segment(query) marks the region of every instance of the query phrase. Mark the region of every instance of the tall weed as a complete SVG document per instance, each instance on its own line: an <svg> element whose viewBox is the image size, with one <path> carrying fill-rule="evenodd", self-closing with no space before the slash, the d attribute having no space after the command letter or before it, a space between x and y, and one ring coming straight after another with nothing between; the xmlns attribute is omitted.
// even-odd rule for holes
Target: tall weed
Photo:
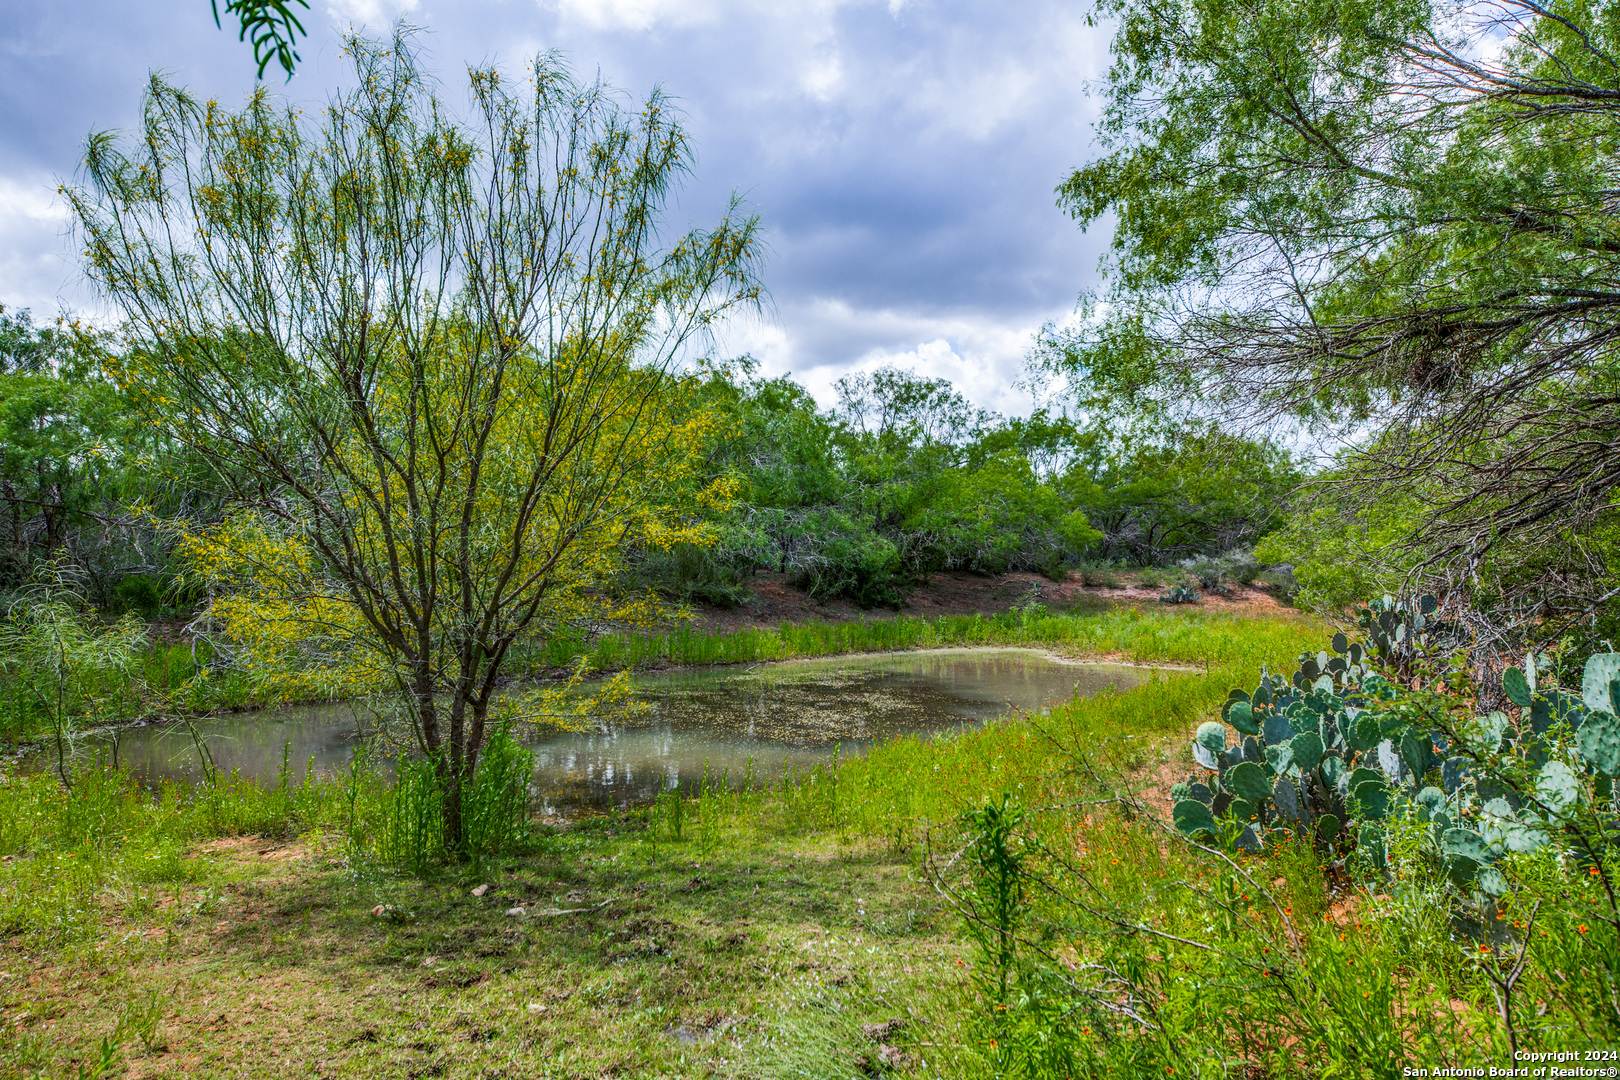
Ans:
<svg viewBox="0 0 1620 1080"><path fill-rule="evenodd" d="M346 827L358 853L366 854L385 865L421 874L451 858L445 825L443 784L433 760L409 757L396 762L394 783L385 783L365 761L351 767L345 803ZM462 804L465 855L476 858L518 852L529 839L529 799L535 759L503 729L496 731L484 748L473 782L463 789ZM362 787L378 794L369 799L357 792Z"/></svg>

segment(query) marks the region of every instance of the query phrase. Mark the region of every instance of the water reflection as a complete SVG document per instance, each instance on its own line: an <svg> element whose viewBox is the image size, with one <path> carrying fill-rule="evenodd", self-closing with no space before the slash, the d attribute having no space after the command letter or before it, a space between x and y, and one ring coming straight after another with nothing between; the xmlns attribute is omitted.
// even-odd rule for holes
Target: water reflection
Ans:
<svg viewBox="0 0 1620 1080"><path fill-rule="evenodd" d="M651 674L636 679L639 694L651 706L647 714L596 732L572 733L528 729L521 738L536 755L535 794L553 809L620 806L649 799L663 787L694 783L706 768L736 781L750 770L756 778L825 762L838 746L845 756L898 735L945 731L984 721L1012 707L1030 712L1075 695L1090 696L1111 685L1125 690L1146 678L1145 670L1123 665L1061 663L1033 650L954 649ZM285 761L295 784L312 759L318 772L334 772L348 765L366 717L353 706L286 708L197 721L217 765L272 783ZM140 776L197 778L200 772L190 732L168 724L123 731L116 750L122 763ZM85 748L107 754L112 747L104 741Z"/></svg>

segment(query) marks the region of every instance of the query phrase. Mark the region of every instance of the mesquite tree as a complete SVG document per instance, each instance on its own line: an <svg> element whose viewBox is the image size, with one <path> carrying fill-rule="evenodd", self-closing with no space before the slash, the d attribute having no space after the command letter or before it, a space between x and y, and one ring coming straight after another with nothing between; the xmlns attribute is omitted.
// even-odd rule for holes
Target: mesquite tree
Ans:
<svg viewBox="0 0 1620 1080"><path fill-rule="evenodd" d="M1620 182L1620 37L1613 4L1507 0L1357 0L1323 5L1302 0L1102 0L1119 26L1099 134L1109 152L1075 171L1059 188L1060 203L1083 223L1115 220L1108 289L1083 325L1049 337L1043 357L1103 410L1126 403L1150 413L1259 422L1294 416L1350 452L1331 479L1346 529L1395 498L1417 506L1399 548L1431 587L1478 601L1494 592L1499 614L1542 624L1599 614L1620 589L1620 566L1586 559L1610 540L1620 468L1620 231L1615 211Z"/></svg>
<svg viewBox="0 0 1620 1080"><path fill-rule="evenodd" d="M719 226L670 238L661 227L662 204L692 160L684 128L657 93L632 112L605 86L578 83L555 56L539 56L521 85L492 69L472 70L470 120L455 119L421 69L408 36L349 40L358 85L335 96L316 124L261 91L234 113L153 78L138 139L90 138L82 184L68 191L92 276L127 317L125 346L113 367L152 417L214 467L254 526L220 533L276 540L239 551L261 596L279 590L273 618L303 618L326 640L345 626L397 681L444 786L447 838L460 843L462 791L474 776L496 689L514 644L590 610L624 543L680 539L682 509L700 489L673 366L712 319L759 298L757 222L733 206Z"/></svg>

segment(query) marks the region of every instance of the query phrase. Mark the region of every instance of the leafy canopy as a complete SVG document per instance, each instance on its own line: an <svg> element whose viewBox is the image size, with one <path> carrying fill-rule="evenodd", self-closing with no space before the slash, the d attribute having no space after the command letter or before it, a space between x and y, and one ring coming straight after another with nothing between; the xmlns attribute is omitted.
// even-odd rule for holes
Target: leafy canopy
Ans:
<svg viewBox="0 0 1620 1080"><path fill-rule="evenodd" d="M680 358L713 319L759 298L757 223L736 207L713 229L665 237L662 204L691 162L685 130L657 93L632 113L607 86L580 84L555 56L539 56L522 82L488 68L471 72L473 118L460 122L440 100L403 30L387 41L350 38L357 88L336 95L316 125L261 91L234 113L153 78L139 139L90 138L83 186L69 190L91 274L127 317L124 345L111 367L148 417L214 467L238 508L231 524L201 534L192 555L233 594L239 620L295 626L392 676L406 695L423 747L444 769L449 835L459 837L458 791L475 769L503 668L519 640L577 622L626 614L601 593L627 544L702 540L698 517L730 489L700 471L708 419L690 406Z"/></svg>
<svg viewBox="0 0 1620 1080"><path fill-rule="evenodd" d="M1620 237L1613 212L1620 132L1620 8L1600 2L1375 0L1103 0L1102 9L1119 23L1100 131L1110 152L1074 172L1059 188L1060 202L1083 224L1113 220L1108 292L1092 298L1087 321L1047 338L1046 365L1069 373L1092 407L1159 417L1219 415L1256 424L1290 416L1360 453L1345 482L1361 491L1358 506L1418 483L1440 494L1412 537L1428 565L1460 588L1491 549L1511 536L1541 544L1564 543L1608 514L1620 468L1620 371L1613 344L1620 326ZM1595 604L1607 587L1578 575L1517 599L1575 610Z"/></svg>

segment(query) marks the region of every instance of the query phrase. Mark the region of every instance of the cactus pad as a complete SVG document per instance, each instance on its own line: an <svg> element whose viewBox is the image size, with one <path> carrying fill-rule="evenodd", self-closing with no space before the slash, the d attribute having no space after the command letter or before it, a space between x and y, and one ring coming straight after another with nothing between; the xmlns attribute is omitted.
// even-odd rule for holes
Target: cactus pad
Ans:
<svg viewBox="0 0 1620 1080"><path fill-rule="evenodd" d="M1609 777L1620 776L1620 718L1610 711L1594 711L1576 733L1575 744L1581 758L1597 772Z"/></svg>
<svg viewBox="0 0 1620 1080"><path fill-rule="evenodd" d="M1530 706L1532 698L1530 685L1523 671L1517 668L1509 668L1504 672L1502 680L1503 689L1512 703L1522 708Z"/></svg>
<svg viewBox="0 0 1620 1080"><path fill-rule="evenodd" d="M1388 814L1390 788L1381 780L1363 782L1354 788L1354 797L1361 806L1364 817L1370 820L1380 820Z"/></svg>
<svg viewBox="0 0 1620 1080"><path fill-rule="evenodd" d="M1292 780L1285 776L1279 776L1272 792L1272 799L1279 815L1287 820L1304 824L1304 815L1298 789Z"/></svg>
<svg viewBox="0 0 1620 1080"><path fill-rule="evenodd" d="M1315 731L1308 731L1297 735L1292 739L1293 761L1301 770L1314 769L1321 760L1324 749L1322 738Z"/></svg>
<svg viewBox="0 0 1620 1080"><path fill-rule="evenodd" d="M1274 709L1265 714L1262 725L1264 742L1274 745L1285 742L1292 737L1293 730L1286 716Z"/></svg>
<svg viewBox="0 0 1620 1080"><path fill-rule="evenodd" d="M1354 740L1349 743L1354 749L1363 750L1372 750L1379 741L1380 734L1377 718L1369 711L1363 711L1358 714L1353 724Z"/></svg>
<svg viewBox="0 0 1620 1080"><path fill-rule="evenodd" d="M1593 711L1620 712L1620 686L1615 685L1620 681L1620 653L1611 652L1589 656L1585 664L1582 688L1582 697L1586 705Z"/></svg>
<svg viewBox="0 0 1620 1080"><path fill-rule="evenodd" d="M1196 800L1184 800L1175 804L1172 813L1172 819L1178 831L1191 837L1203 831L1214 837L1217 832L1215 820L1209 808L1203 803Z"/></svg>
<svg viewBox="0 0 1620 1080"><path fill-rule="evenodd" d="M1490 857L1487 844L1483 836L1475 830L1454 827L1445 830L1440 839L1441 852L1449 858L1460 857L1468 859L1477 864L1483 864L1489 861Z"/></svg>
<svg viewBox="0 0 1620 1080"><path fill-rule="evenodd" d="M1401 759L1414 774L1421 777L1429 771L1435 763L1433 743L1428 733L1411 727L1404 735L1401 741L1399 750Z"/></svg>
<svg viewBox="0 0 1620 1080"><path fill-rule="evenodd" d="M1251 762L1244 762L1231 768L1224 779L1225 786L1237 797L1257 805L1272 795L1272 785L1259 765Z"/></svg>
<svg viewBox="0 0 1620 1080"><path fill-rule="evenodd" d="M1580 798L1580 787L1577 776L1567 765L1560 761L1551 761L1542 768L1536 782L1535 792L1538 800L1555 812L1560 812L1574 806Z"/></svg>

